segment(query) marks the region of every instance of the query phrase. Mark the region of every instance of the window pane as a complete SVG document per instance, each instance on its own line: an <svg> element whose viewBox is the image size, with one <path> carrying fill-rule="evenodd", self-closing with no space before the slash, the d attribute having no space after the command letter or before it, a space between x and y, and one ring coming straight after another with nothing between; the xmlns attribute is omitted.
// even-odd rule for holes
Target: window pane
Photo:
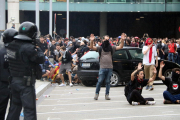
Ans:
<svg viewBox="0 0 180 120"><path fill-rule="evenodd" d="M128 56L126 50L121 50L117 51L113 54L113 58L118 59L128 59Z"/></svg>
<svg viewBox="0 0 180 120"><path fill-rule="evenodd" d="M134 59L143 59L143 56L142 49L138 49L134 50L129 50L130 54L133 60Z"/></svg>
<svg viewBox="0 0 180 120"><path fill-rule="evenodd" d="M95 51L90 51L87 53L83 56L82 56L80 60L87 59L85 60L90 59L97 59L99 57L99 53Z"/></svg>

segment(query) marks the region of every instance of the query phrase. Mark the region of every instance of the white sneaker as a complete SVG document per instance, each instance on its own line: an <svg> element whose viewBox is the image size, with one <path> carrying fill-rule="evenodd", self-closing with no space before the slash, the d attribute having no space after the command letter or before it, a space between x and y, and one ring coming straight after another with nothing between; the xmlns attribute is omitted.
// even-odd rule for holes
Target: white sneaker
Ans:
<svg viewBox="0 0 180 120"><path fill-rule="evenodd" d="M73 85L74 84L70 83L70 87L73 87Z"/></svg>
<svg viewBox="0 0 180 120"><path fill-rule="evenodd" d="M65 86L67 85L62 83L58 86L61 87Z"/></svg>
<svg viewBox="0 0 180 120"><path fill-rule="evenodd" d="M136 102L132 101L132 106L139 105L138 102Z"/></svg>
<svg viewBox="0 0 180 120"><path fill-rule="evenodd" d="M156 101L148 101L147 104L150 105L155 105Z"/></svg>

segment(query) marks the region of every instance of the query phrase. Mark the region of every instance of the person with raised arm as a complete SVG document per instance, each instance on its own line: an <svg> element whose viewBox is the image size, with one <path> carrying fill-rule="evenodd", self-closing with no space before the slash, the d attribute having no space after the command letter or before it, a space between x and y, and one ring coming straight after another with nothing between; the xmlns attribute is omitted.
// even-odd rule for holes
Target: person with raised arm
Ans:
<svg viewBox="0 0 180 120"><path fill-rule="evenodd" d="M163 93L164 101L163 103L165 104L169 104L176 103L180 104L180 83L179 79L180 73L180 68L176 68L172 69L172 77L170 78L168 78L162 75L162 70L164 66L165 66L164 61L161 61L160 65L159 74L158 76L167 87L167 91L166 89Z"/></svg>
<svg viewBox="0 0 180 120"><path fill-rule="evenodd" d="M156 72L156 67L153 68L155 69L151 72L153 72L153 76L149 79L143 79L144 75L144 71L142 69L142 63L139 63L137 68L131 75L131 80L128 84L125 89L128 89L125 91L125 95L129 104L134 105L154 105L156 102L155 103L154 98L145 98L141 95L142 93L143 87L147 85L150 81L151 82L155 80L157 71Z"/></svg>

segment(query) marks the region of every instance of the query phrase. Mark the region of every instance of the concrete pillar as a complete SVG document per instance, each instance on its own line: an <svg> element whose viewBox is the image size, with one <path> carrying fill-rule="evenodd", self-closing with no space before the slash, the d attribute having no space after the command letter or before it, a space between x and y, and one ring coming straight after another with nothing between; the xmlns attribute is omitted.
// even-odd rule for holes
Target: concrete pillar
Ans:
<svg viewBox="0 0 180 120"><path fill-rule="evenodd" d="M19 0L10 0L6 1L8 2L8 19L7 28L11 28L13 24L15 25L15 29L18 30L20 25L19 22Z"/></svg>
<svg viewBox="0 0 180 120"><path fill-rule="evenodd" d="M107 34L107 13L101 12L100 15L100 37L102 37Z"/></svg>
<svg viewBox="0 0 180 120"><path fill-rule="evenodd" d="M0 4L0 22L1 20L0 25L0 32L5 30L6 20L5 21L6 17L6 15L5 11L6 13L5 8L6 4L5 6L5 0L2 0Z"/></svg>
<svg viewBox="0 0 180 120"><path fill-rule="evenodd" d="M180 38L180 17L177 18L176 27L176 38Z"/></svg>
<svg viewBox="0 0 180 120"><path fill-rule="evenodd" d="M40 31L39 24L39 0L36 0L36 15L35 13L36 17L35 15L36 21L36 25L39 31Z"/></svg>
<svg viewBox="0 0 180 120"><path fill-rule="evenodd" d="M53 20L52 15L52 0L49 0L49 33L52 37L52 18Z"/></svg>

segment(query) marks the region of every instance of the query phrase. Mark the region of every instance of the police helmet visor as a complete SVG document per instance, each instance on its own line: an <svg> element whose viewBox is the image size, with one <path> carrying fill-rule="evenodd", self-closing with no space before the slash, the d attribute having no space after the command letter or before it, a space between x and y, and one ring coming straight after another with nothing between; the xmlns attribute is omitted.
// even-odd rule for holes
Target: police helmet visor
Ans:
<svg viewBox="0 0 180 120"><path fill-rule="evenodd" d="M33 40L31 38L25 35L18 35L14 37L15 39L24 40Z"/></svg>

